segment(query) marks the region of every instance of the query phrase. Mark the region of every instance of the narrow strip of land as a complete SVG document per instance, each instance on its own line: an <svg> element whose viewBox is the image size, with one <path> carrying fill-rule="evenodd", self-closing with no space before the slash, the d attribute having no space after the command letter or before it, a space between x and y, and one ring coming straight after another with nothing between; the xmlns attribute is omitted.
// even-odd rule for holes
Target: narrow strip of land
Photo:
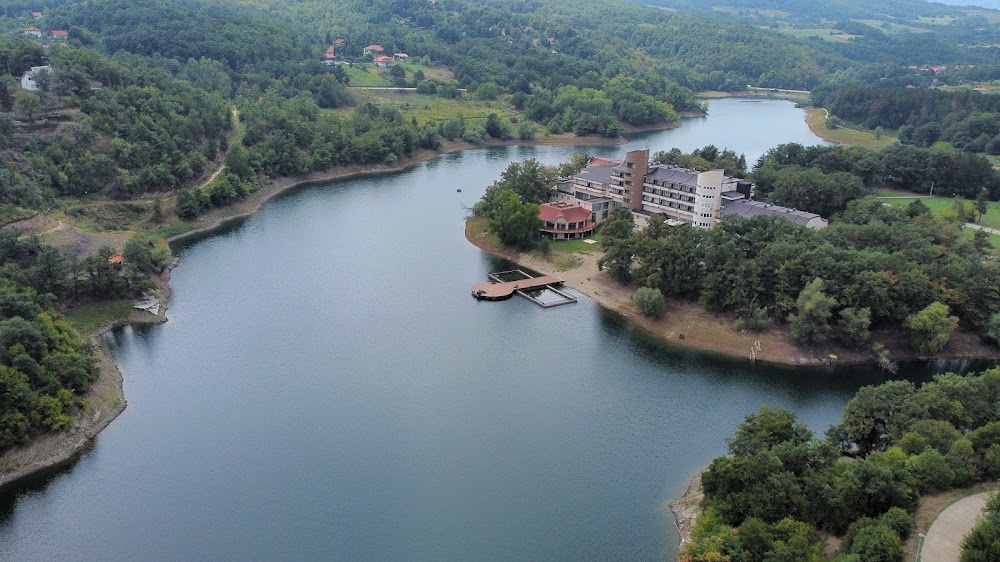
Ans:
<svg viewBox="0 0 1000 562"><path fill-rule="evenodd" d="M919 555L920 560L930 562L960 562L963 538L972 531L986 504L987 491L958 500L943 511L933 523L928 532Z"/></svg>

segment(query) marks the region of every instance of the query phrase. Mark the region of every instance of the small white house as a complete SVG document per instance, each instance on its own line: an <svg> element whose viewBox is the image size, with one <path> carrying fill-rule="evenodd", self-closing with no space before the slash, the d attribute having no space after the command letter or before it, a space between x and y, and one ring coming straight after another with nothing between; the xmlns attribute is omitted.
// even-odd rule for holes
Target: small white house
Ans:
<svg viewBox="0 0 1000 562"><path fill-rule="evenodd" d="M31 67L31 70L24 72L20 79L21 86L24 90L33 91L38 90L38 86L35 81L36 73L43 71L48 72L51 76L52 72L51 66L46 65L44 66Z"/></svg>

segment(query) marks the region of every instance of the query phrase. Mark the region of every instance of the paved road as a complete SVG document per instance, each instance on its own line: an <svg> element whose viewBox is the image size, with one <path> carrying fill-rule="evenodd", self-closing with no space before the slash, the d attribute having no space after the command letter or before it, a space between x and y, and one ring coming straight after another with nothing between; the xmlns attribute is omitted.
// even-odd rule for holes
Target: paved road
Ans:
<svg viewBox="0 0 1000 562"><path fill-rule="evenodd" d="M953 503L942 512L933 523L926 536L920 555L920 561L925 562L959 562L962 549L962 542L964 538L974 527L985 506L988 492L978 494L966 497Z"/></svg>
<svg viewBox="0 0 1000 562"><path fill-rule="evenodd" d="M985 231L992 234L1000 235L1000 230L987 227L978 224L970 223L966 223L965 226L971 228Z"/></svg>

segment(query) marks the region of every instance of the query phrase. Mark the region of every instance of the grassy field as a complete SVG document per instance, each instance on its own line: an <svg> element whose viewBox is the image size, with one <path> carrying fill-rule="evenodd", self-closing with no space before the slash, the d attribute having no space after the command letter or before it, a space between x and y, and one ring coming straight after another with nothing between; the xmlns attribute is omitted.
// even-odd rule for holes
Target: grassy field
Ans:
<svg viewBox="0 0 1000 562"><path fill-rule="evenodd" d="M419 70L423 72L426 79L433 80L444 83L450 83L454 82L454 74L448 69L444 67L430 67L408 60L405 62L399 62L398 66L402 67L407 73L407 79L412 81L414 73Z"/></svg>
<svg viewBox="0 0 1000 562"><path fill-rule="evenodd" d="M784 27L777 30L781 32L797 38L801 38L818 37L826 41L837 42L845 42L852 38L857 37L856 35L850 35L845 33L841 30L832 28L804 28Z"/></svg>
<svg viewBox="0 0 1000 562"><path fill-rule="evenodd" d="M79 333L84 334L90 333L104 326L117 319L129 316L133 311L133 300L122 299L116 300L83 304L71 309L66 312L66 317L68 321Z"/></svg>
<svg viewBox="0 0 1000 562"><path fill-rule="evenodd" d="M928 206L934 214L945 216L949 214L954 215L955 209L955 205L954 198L948 197L926 197L898 196L893 191L894 195L879 195L882 197L891 197L884 200L886 203L896 206L906 206L911 202L918 199ZM996 229L1000 229L1000 202L990 201L987 213L982 218L981 225ZM967 201L967 203L974 203L974 201Z"/></svg>
<svg viewBox="0 0 1000 562"><path fill-rule="evenodd" d="M519 113L502 101L487 102L468 99L448 99L437 96L412 92L374 91L357 91L353 92L360 103L371 102L381 106L387 105L396 107L408 118L415 117L420 126L428 123L439 124L454 117L462 116L469 125L483 125L490 113L495 113L501 118L520 117Z"/></svg>
<svg viewBox="0 0 1000 562"><path fill-rule="evenodd" d="M986 234L993 250L992 251L994 255L1000 255L1000 235L989 233ZM976 231L970 228L965 228L963 231L963 238L970 241L973 239Z"/></svg>
<svg viewBox="0 0 1000 562"><path fill-rule="evenodd" d="M806 108L807 120L811 129L819 136L825 139L849 146L862 146L877 151L887 146L899 142L896 138L884 133L879 139L872 133L864 131L843 128L829 129L826 125L826 114L822 108Z"/></svg>
<svg viewBox="0 0 1000 562"><path fill-rule="evenodd" d="M933 17L921 16L919 15L918 20L920 23L934 25L949 25L954 22L958 18L950 16Z"/></svg>
<svg viewBox="0 0 1000 562"><path fill-rule="evenodd" d="M389 81L376 74L373 69L369 68L365 69L357 66L345 66L344 67L350 79L349 85L353 86L372 87L383 87L392 85Z"/></svg>
<svg viewBox="0 0 1000 562"><path fill-rule="evenodd" d="M882 26L887 22L876 20L860 20L855 20L875 28L880 29L889 33L909 32L918 33L926 33L930 31L928 29L889 22L888 28Z"/></svg>

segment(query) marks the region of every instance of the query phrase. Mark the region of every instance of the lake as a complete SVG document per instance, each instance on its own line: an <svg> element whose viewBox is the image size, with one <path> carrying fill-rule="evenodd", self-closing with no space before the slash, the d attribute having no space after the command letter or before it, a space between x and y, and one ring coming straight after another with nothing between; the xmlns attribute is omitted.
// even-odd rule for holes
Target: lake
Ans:
<svg viewBox="0 0 1000 562"><path fill-rule="evenodd" d="M343 181L286 193L243 222L177 248L182 261L171 282L174 291L166 325L115 331L106 338L124 374L128 408L72 466L24 485L0 501L0 560L104 559L519 559L673 559L678 540L666 502L682 493L691 478L718 454L744 416L767 404L788 408L819 434L838 419L843 406L859 386L883 380L869 368L834 371L777 368L695 354L663 343L581 294L579 303L546 310L519 297L505 302L477 302L468 291L489 272L510 267L468 243L462 232L467 210L510 162L531 156L551 165L569 159L573 147L484 148L444 156L402 173ZM708 117L688 120L680 129L642 134L625 147L585 148L590 154L613 156L638 147L691 149L709 144L743 151L752 164L766 149L783 142L818 143L791 102L712 99Z"/></svg>

